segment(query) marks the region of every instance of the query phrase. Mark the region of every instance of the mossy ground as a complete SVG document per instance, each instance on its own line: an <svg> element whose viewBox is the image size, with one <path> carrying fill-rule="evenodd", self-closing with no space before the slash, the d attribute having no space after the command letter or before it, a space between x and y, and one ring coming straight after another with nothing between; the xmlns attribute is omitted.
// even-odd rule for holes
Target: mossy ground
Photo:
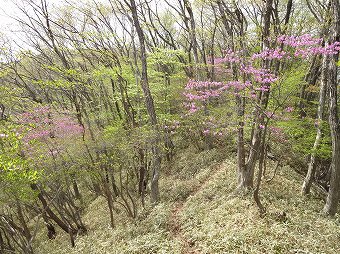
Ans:
<svg viewBox="0 0 340 254"><path fill-rule="evenodd" d="M94 254L115 253L119 254L128 253L145 254L150 253L339 253L340 247L340 225L338 217L334 219L324 218L320 213L324 201L314 194L307 198L300 195L301 177L287 167L280 169L272 182L268 183L264 182L260 193L262 201L268 210L265 216L260 216L251 196L234 196L230 195L235 188L236 166L233 160L228 159L222 162L216 151L199 154L187 154L177 158L175 164L164 170L161 184L162 202L153 208L149 207L139 213L139 217L133 221L122 214L116 215L116 229L111 229L105 200L101 197L94 200L85 212L84 219L89 228L88 235L77 237L75 249L70 247L68 236L61 233L54 241L44 239L43 235L37 236L40 241L37 253L70 254L75 253Z"/></svg>

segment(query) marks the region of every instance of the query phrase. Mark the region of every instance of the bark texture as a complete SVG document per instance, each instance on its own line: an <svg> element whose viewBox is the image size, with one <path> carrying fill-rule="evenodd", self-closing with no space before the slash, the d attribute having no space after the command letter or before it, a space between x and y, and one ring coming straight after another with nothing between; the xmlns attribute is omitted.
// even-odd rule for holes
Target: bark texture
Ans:
<svg viewBox="0 0 340 254"><path fill-rule="evenodd" d="M308 168L307 174L303 183L302 190L302 194L305 195L310 193L310 189L313 181L314 179L316 168L316 151L319 147L322 136L322 123L324 115L324 109L326 93L326 90L328 78L327 71L328 73L328 65L330 58L329 56L324 56L323 58L322 69L322 74L320 87L319 98L319 102L317 114L317 131L316 135Z"/></svg>
<svg viewBox="0 0 340 254"><path fill-rule="evenodd" d="M330 186L325 205L322 211L327 215L334 216L337 211L339 201L340 191L340 128L338 112L337 99L337 87L338 83L337 76L337 64L339 57L338 53L332 57L329 63L329 73L328 77L329 83L329 98L330 96L329 108L330 112L329 117L329 123L331 132L332 146L332 160L331 173ZM332 42L339 41L340 37L340 0L332 0L332 8L334 16L334 23L332 27L332 39L329 41Z"/></svg>

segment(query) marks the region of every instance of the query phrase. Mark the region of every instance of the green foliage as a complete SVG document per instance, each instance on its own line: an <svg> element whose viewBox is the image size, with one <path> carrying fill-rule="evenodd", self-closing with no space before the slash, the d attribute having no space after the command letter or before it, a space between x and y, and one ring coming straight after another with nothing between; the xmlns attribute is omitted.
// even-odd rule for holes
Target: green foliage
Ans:
<svg viewBox="0 0 340 254"><path fill-rule="evenodd" d="M22 146L21 137L17 134L15 130L18 126L13 125L5 123L0 125L0 179L2 194L3 194L2 198L6 199L17 198L21 200L28 200L32 198L32 193L35 193L30 189L30 184L35 183L39 178L38 171L31 167L31 163L29 159L25 158L22 154Z"/></svg>
<svg viewBox="0 0 340 254"><path fill-rule="evenodd" d="M315 139L316 132L315 123L312 119L305 118L304 120L300 119L294 119L287 121L282 121L277 123L278 126L283 128L289 139L294 153L300 154L304 156L314 153L320 158L325 159L331 158L332 151L331 148L331 144L329 126L327 122L322 122L322 127L323 135L321 139L319 147L314 151L312 150Z"/></svg>
<svg viewBox="0 0 340 254"><path fill-rule="evenodd" d="M95 79L93 80L100 81L106 81L111 78L114 79L118 78L117 77L117 73L118 69L117 67L111 68L110 68L103 66L99 66L92 70L90 75Z"/></svg>
<svg viewBox="0 0 340 254"><path fill-rule="evenodd" d="M179 58L181 58L185 59L186 57L185 52L182 50L175 50L164 48L154 48L152 54L151 52L148 56L148 64L153 65L154 65L160 69L159 71L164 73L171 74L179 70L179 68L183 67L183 63L179 62Z"/></svg>

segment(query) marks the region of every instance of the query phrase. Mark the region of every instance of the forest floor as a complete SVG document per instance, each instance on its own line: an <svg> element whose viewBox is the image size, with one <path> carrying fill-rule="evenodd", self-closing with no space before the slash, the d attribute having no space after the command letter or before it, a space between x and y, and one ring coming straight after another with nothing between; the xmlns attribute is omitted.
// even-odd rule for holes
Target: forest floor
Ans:
<svg viewBox="0 0 340 254"><path fill-rule="evenodd" d="M251 196L229 196L235 188L236 166L232 159L222 160L215 150L199 154L189 153L176 158L176 163L164 169L160 187L162 200L155 208L147 207L139 211L138 219L133 220L125 217L123 213L117 215L115 229L111 229L105 200L99 197L93 201L84 213L84 220L89 229L88 234L77 238L75 249L70 246L67 235L60 233L56 239L52 241L47 239L44 235L38 235L39 243L37 247L37 253L46 254L73 254L78 253L85 254L134 253L138 254L165 253L183 254L216 253L339 253L340 247L340 221L338 217L330 219L319 216L323 205L323 200L314 192L308 197L302 197L300 193L301 177L288 167L284 167L278 170L277 174L271 182L264 182L260 194L262 201L268 210L266 216L260 216ZM268 178L273 173L269 169Z"/></svg>
<svg viewBox="0 0 340 254"><path fill-rule="evenodd" d="M182 253L195 254L200 252L194 248L194 243L192 242L184 236L180 220L180 216L185 205L187 200L183 201L177 201L176 200L174 209L171 212L170 220L169 221L170 227L169 227L171 235L179 241L182 245ZM213 179L217 175L225 170L224 165L223 163L217 165L213 167L208 177L205 178L201 184L192 190L190 194L190 197L194 197L197 193L203 190L209 183L209 181Z"/></svg>

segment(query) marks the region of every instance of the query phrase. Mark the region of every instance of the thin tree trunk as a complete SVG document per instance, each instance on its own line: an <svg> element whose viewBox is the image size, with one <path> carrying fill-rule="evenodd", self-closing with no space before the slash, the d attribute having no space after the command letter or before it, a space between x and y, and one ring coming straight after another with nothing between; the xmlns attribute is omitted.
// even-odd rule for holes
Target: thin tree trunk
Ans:
<svg viewBox="0 0 340 254"><path fill-rule="evenodd" d="M244 99L241 95L236 93L235 97L238 122L237 149L237 156L238 166L237 170L238 184L237 191L244 189L252 188L252 178L247 170L245 162L245 158L246 154L244 138L244 123L245 103ZM229 48L233 51L235 51L235 38L234 33L232 28L233 24L228 19L225 12L231 12L222 0L216 1L224 27L229 38ZM233 75L233 79L237 80L239 76L238 69L232 64ZM244 32L242 24L239 32L241 39ZM242 49L242 38L240 42ZM224 39L227 40L227 38Z"/></svg>
<svg viewBox="0 0 340 254"><path fill-rule="evenodd" d="M36 185L37 184L32 184L31 187L34 190L39 191L38 196L38 197L41 202L43 206L43 208L51 219L62 229L67 233L69 233L69 226L64 223L49 207L47 202L43 195Z"/></svg>
<svg viewBox="0 0 340 254"><path fill-rule="evenodd" d="M253 128L253 133L252 138L251 147L246 165L246 170L249 178L247 182L251 182L251 187L253 186L254 172L257 159L260 152L261 141L262 131L260 127L259 127L261 123L263 126L264 117L263 112L266 108L268 103L269 95L270 91L262 91L258 99L260 105L262 109L255 108L255 116ZM270 47L269 41L270 29L270 19L272 11L273 0L267 0L265 4L264 17L264 26L262 36L262 41L263 45L262 49L265 50ZM267 70L269 66L269 61L264 59L263 66Z"/></svg>
<svg viewBox="0 0 340 254"><path fill-rule="evenodd" d="M113 203L113 199L112 192L111 192L108 184L106 180L103 179L104 191L105 195L107 199L107 202L109 210L110 218L110 222L111 228L113 228L115 227L114 222L114 216L113 212L114 208Z"/></svg>
<svg viewBox="0 0 340 254"><path fill-rule="evenodd" d="M322 123L324 115L324 110L326 91L328 77L327 73L328 69L329 56L324 56L322 66L322 75L319 96L319 102L317 114L317 132L311 155L310 161L308 167L308 171L305 179L302 186L302 194L305 195L310 193L310 189L313 181L314 179L316 168L315 161L316 163L316 150L318 149L322 136Z"/></svg>
<svg viewBox="0 0 340 254"><path fill-rule="evenodd" d="M19 201L17 199L16 203L17 207L17 213L21 226L23 230L23 234L27 240L27 242L30 242L32 238L32 235L24 217L23 211L21 205Z"/></svg>
<svg viewBox="0 0 340 254"><path fill-rule="evenodd" d="M47 217L46 212L43 208L41 212L46 228L47 228L47 235L50 240L55 239L56 237L56 232L55 228L51 222L49 220L48 215Z"/></svg>
<svg viewBox="0 0 340 254"><path fill-rule="evenodd" d="M193 49L194 65L195 63L194 70L194 76L197 81L200 78L198 66L199 61L198 50L198 46L196 32L196 26L194 16L190 2L191 1L185 0L183 0L184 4L185 7L189 15L190 27L190 31L189 31L191 39L192 49Z"/></svg>
<svg viewBox="0 0 340 254"><path fill-rule="evenodd" d="M0 230L0 252L1 254L4 253L5 248L5 244L4 240L2 236L1 227Z"/></svg>
<svg viewBox="0 0 340 254"><path fill-rule="evenodd" d="M140 59L142 64L141 79L141 84L145 99L146 108L148 113L151 125L152 125L155 136L152 146L153 158L153 167L151 183L151 201L154 205L159 202L159 187L158 183L159 179L159 173L161 162L161 158L159 144L160 139L159 134L157 123L157 118L154 106L154 103L149 86L147 70L147 64L145 43L145 39L144 34L139 21L138 16L135 0L129 0L130 4L125 0L129 7L131 12L135 28L139 39L140 45Z"/></svg>
<svg viewBox="0 0 340 254"><path fill-rule="evenodd" d="M71 176L72 180L72 184L74 193L76 199L81 200L82 197L80 193L78 185L75 174L72 174Z"/></svg>
<svg viewBox="0 0 340 254"><path fill-rule="evenodd" d="M265 161L266 151L265 144L266 146L266 136L268 121L266 122L265 128L263 132L260 150L259 163L259 168L257 177L256 186L253 195L255 201L259 209L259 211L261 215L265 213L267 211L266 210L261 201L259 195L260 187L263 175L263 170Z"/></svg>
<svg viewBox="0 0 340 254"><path fill-rule="evenodd" d="M237 150L238 172L238 188L246 188L251 187L252 183L249 182L249 178L246 170L245 163L245 157L244 136L244 99L239 95L237 95L236 98L237 109L238 119L239 117L238 125L237 146Z"/></svg>

